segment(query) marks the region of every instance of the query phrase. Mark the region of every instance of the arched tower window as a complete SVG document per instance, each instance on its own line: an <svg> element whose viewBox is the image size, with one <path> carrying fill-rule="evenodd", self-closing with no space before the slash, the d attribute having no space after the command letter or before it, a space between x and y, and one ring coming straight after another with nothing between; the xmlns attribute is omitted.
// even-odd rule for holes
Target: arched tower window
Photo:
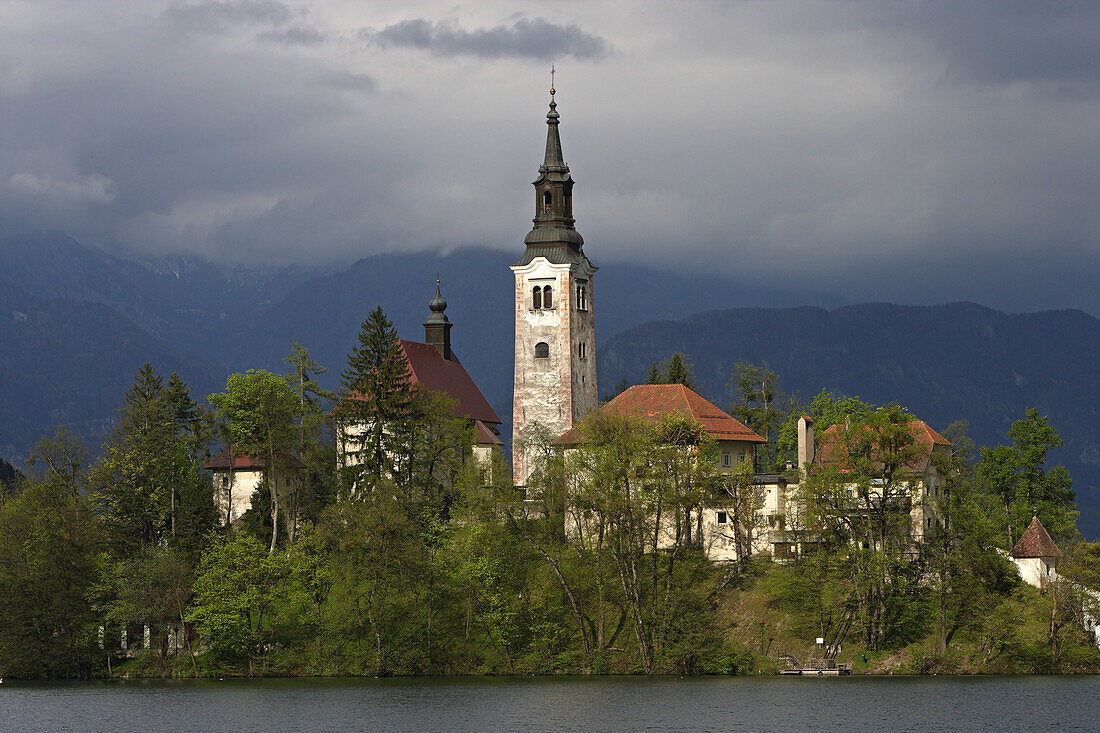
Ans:
<svg viewBox="0 0 1100 733"><path fill-rule="evenodd" d="M543 287L543 308L549 309L553 307L553 302L552 287L549 285Z"/></svg>
<svg viewBox="0 0 1100 733"><path fill-rule="evenodd" d="M551 191L547 190L543 192L543 202L544 208L548 213L551 209L552 205L552 195Z"/></svg>
<svg viewBox="0 0 1100 733"><path fill-rule="evenodd" d="M535 344L535 358L549 358L549 345L545 342L539 342Z"/></svg>
<svg viewBox="0 0 1100 733"><path fill-rule="evenodd" d="M538 309L542 308L542 288L539 286L534 286L532 293L532 309Z"/></svg>
<svg viewBox="0 0 1100 733"><path fill-rule="evenodd" d="M578 311L587 311L587 299L586 286L578 284L576 290L576 306Z"/></svg>

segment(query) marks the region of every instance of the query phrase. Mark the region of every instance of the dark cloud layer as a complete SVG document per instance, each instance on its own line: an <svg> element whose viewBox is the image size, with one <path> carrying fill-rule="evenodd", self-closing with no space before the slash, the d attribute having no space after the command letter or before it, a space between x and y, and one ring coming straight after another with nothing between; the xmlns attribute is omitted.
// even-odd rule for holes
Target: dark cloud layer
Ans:
<svg viewBox="0 0 1100 733"><path fill-rule="evenodd" d="M219 260L276 263L346 260L386 250L447 250L474 244L515 251L530 224L531 184L542 152L549 66L556 63L564 151L577 181L575 209L589 254L599 265L630 261L687 271L716 272L861 300L928 302L971 299L1005 308L1082 307L1100 315L1100 160L1099 5L1088 3L947 2L631 3L545 0L522 15L504 0L462 6L413 0L406 4L253 0L173 3L11 0L0 28L0 227L62 230L89 244L136 253L196 252Z"/></svg>
<svg viewBox="0 0 1100 733"><path fill-rule="evenodd" d="M580 59L600 58L610 52L609 45L604 39L584 31L578 25L558 25L542 19L520 19L511 24L472 30L466 30L453 23L434 23L422 18L401 21L377 31L367 29L362 32L364 38L393 46L417 48L441 55L469 55L487 58L514 57L540 59L558 59L569 56Z"/></svg>
<svg viewBox="0 0 1100 733"><path fill-rule="evenodd" d="M224 1L216 0L208 2L173 2L166 8L165 15L183 26L205 31L219 31L245 24L280 25L291 20L295 15L288 6L275 0L246 0Z"/></svg>

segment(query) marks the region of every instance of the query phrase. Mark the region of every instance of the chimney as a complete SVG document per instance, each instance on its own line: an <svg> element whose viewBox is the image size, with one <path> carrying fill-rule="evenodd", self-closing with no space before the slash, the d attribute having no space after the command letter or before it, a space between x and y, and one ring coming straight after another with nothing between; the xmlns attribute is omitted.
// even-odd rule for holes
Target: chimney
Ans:
<svg viewBox="0 0 1100 733"><path fill-rule="evenodd" d="M806 415L799 417L797 425L797 450L798 466L801 471L808 471L815 455L814 434L814 422L813 418Z"/></svg>
<svg viewBox="0 0 1100 733"><path fill-rule="evenodd" d="M447 303L440 293L439 280L437 276L437 283L436 292L429 304L431 314L424 324L425 330L425 343L436 348L444 359L448 360L452 359L450 340L450 332L452 325L444 312L447 307Z"/></svg>

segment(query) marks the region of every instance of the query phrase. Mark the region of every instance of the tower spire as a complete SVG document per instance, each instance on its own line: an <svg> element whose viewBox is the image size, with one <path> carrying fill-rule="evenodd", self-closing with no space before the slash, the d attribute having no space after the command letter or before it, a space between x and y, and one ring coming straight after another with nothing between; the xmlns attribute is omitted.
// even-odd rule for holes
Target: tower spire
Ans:
<svg viewBox="0 0 1100 733"><path fill-rule="evenodd" d="M524 240L528 247L567 247L579 255L584 239L576 230L572 210L572 190L573 184L568 165L564 162L559 132L560 117L555 98L556 90L553 79L556 69L552 66L549 108L546 118L547 132L544 160L539 167L539 177L533 184L536 191L536 209L532 230Z"/></svg>
<svg viewBox="0 0 1100 733"><path fill-rule="evenodd" d="M556 110L557 105L554 97L556 90L551 85L550 92L549 112L547 114L547 121L548 129L544 162L540 169L540 173L551 172L556 172L568 174L568 167L564 161L558 129L560 115Z"/></svg>
<svg viewBox="0 0 1100 733"><path fill-rule="evenodd" d="M425 343L436 348L445 360L451 360L450 332L452 325L445 313L447 302L442 296L440 290L440 279L437 272L435 294L428 304L431 314L424 323L425 331Z"/></svg>

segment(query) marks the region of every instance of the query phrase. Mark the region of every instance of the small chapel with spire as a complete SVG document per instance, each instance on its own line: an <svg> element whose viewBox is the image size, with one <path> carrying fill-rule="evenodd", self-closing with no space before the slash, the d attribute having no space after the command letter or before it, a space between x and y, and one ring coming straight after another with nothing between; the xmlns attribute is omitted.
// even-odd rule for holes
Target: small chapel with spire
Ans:
<svg viewBox="0 0 1100 733"><path fill-rule="evenodd" d="M551 84L544 160L533 184L535 191L535 214L531 231L525 236L525 253L511 266L515 279L515 357L513 407L513 475L516 485L525 485L532 466L526 447L541 428L550 437L560 436L582 420L597 404L593 276L597 269L583 253L583 238L575 227L572 203L573 180L562 155L555 90Z"/></svg>

